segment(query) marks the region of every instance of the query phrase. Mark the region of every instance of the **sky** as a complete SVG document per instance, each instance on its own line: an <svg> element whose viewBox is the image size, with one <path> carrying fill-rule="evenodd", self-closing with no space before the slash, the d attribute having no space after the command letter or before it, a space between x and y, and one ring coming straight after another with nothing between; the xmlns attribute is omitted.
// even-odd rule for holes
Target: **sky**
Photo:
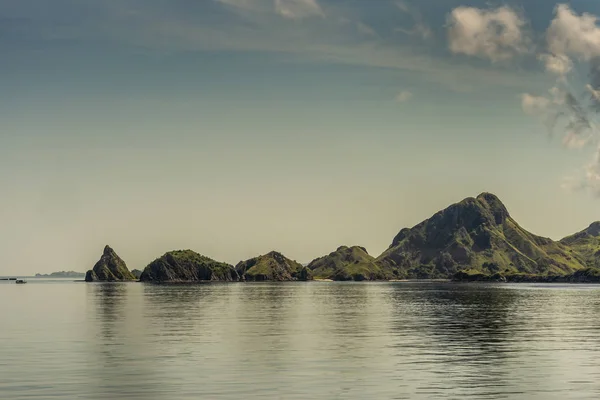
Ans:
<svg viewBox="0 0 600 400"><path fill-rule="evenodd" d="M275 250L303 263L334 251L339 245L363 245L375 257L385 250L399 230L416 224L451 204L485 191L497 194L524 229L557 240L600 220L600 159L596 114L600 107L600 3L595 0L576 0L566 4L543 0L513 1L419 0L0 0L0 221L0 275L91 269L107 243L133 268L140 269L167 251L187 248L229 264Z"/></svg>

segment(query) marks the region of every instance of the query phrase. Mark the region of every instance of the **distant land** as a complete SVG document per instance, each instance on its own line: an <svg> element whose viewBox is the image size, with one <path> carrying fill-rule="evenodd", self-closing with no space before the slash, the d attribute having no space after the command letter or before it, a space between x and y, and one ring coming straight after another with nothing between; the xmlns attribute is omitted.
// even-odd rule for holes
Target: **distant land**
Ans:
<svg viewBox="0 0 600 400"><path fill-rule="evenodd" d="M85 273L81 272L69 271L61 271L57 272L53 272L49 274L44 274L36 273L35 276L37 278L83 278L85 277Z"/></svg>
<svg viewBox="0 0 600 400"><path fill-rule="evenodd" d="M385 281L415 279L436 279L461 281L544 282L600 282L600 222L594 222L586 229L557 241L530 233L517 223L497 196L490 193L483 193L476 197L470 197L450 206L411 228L403 228L393 239L389 248L377 257L369 255L366 248L359 246L341 246L332 252L303 265L275 251L240 262L235 266L214 260L191 250L177 250L166 253L149 264L143 271L135 270L131 273L125 263L110 246L105 247L102 257L86 275L86 281L139 281L157 283L191 282L290 281L326 280L339 281Z"/></svg>

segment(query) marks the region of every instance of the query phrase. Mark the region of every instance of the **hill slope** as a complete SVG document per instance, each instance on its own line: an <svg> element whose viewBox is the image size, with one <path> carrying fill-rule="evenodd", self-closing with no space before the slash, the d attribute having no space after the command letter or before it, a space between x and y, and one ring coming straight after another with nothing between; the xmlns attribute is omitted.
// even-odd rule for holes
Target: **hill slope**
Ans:
<svg viewBox="0 0 600 400"><path fill-rule="evenodd" d="M565 244L532 234L519 226L499 199L491 193L483 193L476 198L468 198L443 210L412 228L401 230L393 240L391 245L377 260L385 269L394 271L398 276L409 278L450 278L458 271L467 270L491 275L497 273L507 274L562 275L569 274L586 266L584 258Z"/></svg>
<svg viewBox="0 0 600 400"><path fill-rule="evenodd" d="M586 264L590 267L600 268L600 221L592 223L589 227L582 231L562 239L561 243L570 247L579 254Z"/></svg>
<svg viewBox="0 0 600 400"><path fill-rule="evenodd" d="M246 281L281 281L308 280L312 279L309 269L297 262L287 258L278 252L274 251L267 254L238 263L235 268L238 274Z"/></svg>
<svg viewBox="0 0 600 400"><path fill-rule="evenodd" d="M140 281L145 282L190 282L213 281L238 281L239 277L232 265L216 261L190 250L180 250L166 253L161 257L155 260L145 268L140 277Z"/></svg>
<svg viewBox="0 0 600 400"><path fill-rule="evenodd" d="M307 267L312 270L314 278L326 279L330 279L338 281L344 281L353 280L357 281L370 280L384 280L393 278L392 273L387 273L381 266L376 263L375 258L369 255L365 248L357 246L350 247L342 246L335 251L325 256L313 260Z"/></svg>

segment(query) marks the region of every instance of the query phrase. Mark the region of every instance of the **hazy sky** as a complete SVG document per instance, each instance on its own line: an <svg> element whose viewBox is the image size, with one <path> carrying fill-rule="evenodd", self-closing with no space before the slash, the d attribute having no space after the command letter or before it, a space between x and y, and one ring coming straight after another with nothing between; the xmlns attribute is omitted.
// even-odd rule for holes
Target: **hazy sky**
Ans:
<svg viewBox="0 0 600 400"><path fill-rule="evenodd" d="M494 3L489 1L285 0L0 0L0 205L0 275L90 269L108 243L134 268L141 268L168 250L189 248L216 259L232 263L275 249L303 263L343 245L363 245L375 256L382 252L401 228L410 227L452 203L487 190L498 195L524 229L557 239L582 229L600 218L600 167L595 116L586 110L599 96L600 80L587 76L600 52L600 1L574 0L567 6L544 0Z"/></svg>

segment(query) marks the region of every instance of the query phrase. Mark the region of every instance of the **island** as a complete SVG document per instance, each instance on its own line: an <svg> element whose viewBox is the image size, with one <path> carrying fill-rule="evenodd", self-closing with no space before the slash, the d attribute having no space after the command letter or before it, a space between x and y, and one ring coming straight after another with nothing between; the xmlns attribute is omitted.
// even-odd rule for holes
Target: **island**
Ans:
<svg viewBox="0 0 600 400"><path fill-rule="evenodd" d="M381 255L373 257L361 246L340 246L334 252L315 259L305 266L275 251L240 262L235 266L215 260L190 250L170 251L151 262L143 271L135 270L130 272L125 264L109 246L105 247L102 257L86 275L86 281L126 281L138 279L142 282L160 283L177 282L300 281L321 280L344 281L383 281L421 279L430 280L519 282L600 282L600 222L594 222L588 228L559 240L554 240L531 233L518 224L498 197L485 191L476 197L469 197L451 205L411 228L402 228Z"/></svg>
<svg viewBox="0 0 600 400"><path fill-rule="evenodd" d="M244 261L239 262L235 267L237 272L244 281L306 281L312 279L312 274L309 268L284 256L280 252L272 251L273 252Z"/></svg>
<svg viewBox="0 0 600 400"><path fill-rule="evenodd" d="M233 266L225 263L219 262L197 253L191 250L178 250L166 253L152 262L145 268L140 277L140 282L168 283L181 282L240 281L239 275Z"/></svg>
<svg viewBox="0 0 600 400"><path fill-rule="evenodd" d="M364 247L358 246L340 246L337 250L325 256L316 259L309 263L308 267L312 272L314 279L340 281L363 281L388 280L397 278L390 269L386 269L371 256Z"/></svg>
<svg viewBox="0 0 600 400"><path fill-rule="evenodd" d="M108 244L104 249L103 253L99 261L94 265L93 269L87 272L85 278L85 282L107 282L130 281L136 280L135 276L130 272L125 263Z"/></svg>
<svg viewBox="0 0 600 400"><path fill-rule="evenodd" d="M49 274L46 274L36 273L35 276L37 278L84 278L86 274L82 272L68 271L59 271L57 272L53 272Z"/></svg>

